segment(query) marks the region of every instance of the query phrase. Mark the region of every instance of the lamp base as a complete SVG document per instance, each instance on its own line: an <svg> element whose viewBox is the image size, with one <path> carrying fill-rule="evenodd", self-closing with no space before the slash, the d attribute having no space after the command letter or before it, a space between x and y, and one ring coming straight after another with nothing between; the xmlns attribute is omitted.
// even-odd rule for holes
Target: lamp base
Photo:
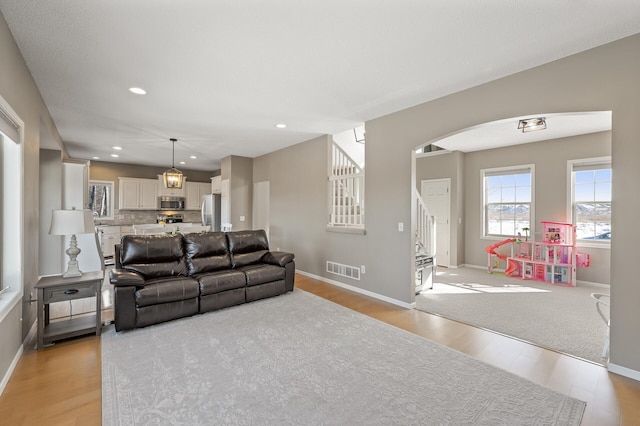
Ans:
<svg viewBox="0 0 640 426"><path fill-rule="evenodd" d="M72 261L70 260L67 266L67 271L61 276L64 278L75 277L79 277L83 275L82 271L79 270L79 266L77 261Z"/></svg>
<svg viewBox="0 0 640 426"><path fill-rule="evenodd" d="M79 247L77 247L77 241L75 233L71 238L70 245L66 252L70 259L67 266L67 271L61 276L64 278L74 277L78 277L82 276L82 272L79 270L79 266L77 258L81 251Z"/></svg>

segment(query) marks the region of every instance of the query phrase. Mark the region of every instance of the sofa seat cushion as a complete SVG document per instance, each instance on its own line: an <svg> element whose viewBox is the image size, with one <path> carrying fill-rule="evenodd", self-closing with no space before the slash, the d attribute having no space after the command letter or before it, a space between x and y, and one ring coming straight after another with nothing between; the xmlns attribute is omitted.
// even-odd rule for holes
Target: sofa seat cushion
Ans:
<svg viewBox="0 0 640 426"><path fill-rule="evenodd" d="M232 289L244 288L246 284L246 276L242 271L232 270L195 275L194 278L198 279L200 290L200 295L206 295L213 294Z"/></svg>
<svg viewBox="0 0 640 426"><path fill-rule="evenodd" d="M285 275L285 269L279 266L264 264L254 264L239 268L238 270L242 271L246 276L247 286L252 286L266 283L281 280L283 280Z"/></svg>
<svg viewBox="0 0 640 426"><path fill-rule="evenodd" d="M199 297L199 284L194 278L178 276L180 277L168 277L148 280L143 288L136 290L135 294L136 306L141 307L195 298Z"/></svg>
<svg viewBox="0 0 640 426"><path fill-rule="evenodd" d="M185 317L193 315L198 313L199 302L197 298L190 299L136 308L136 327L143 327L162 322Z"/></svg>

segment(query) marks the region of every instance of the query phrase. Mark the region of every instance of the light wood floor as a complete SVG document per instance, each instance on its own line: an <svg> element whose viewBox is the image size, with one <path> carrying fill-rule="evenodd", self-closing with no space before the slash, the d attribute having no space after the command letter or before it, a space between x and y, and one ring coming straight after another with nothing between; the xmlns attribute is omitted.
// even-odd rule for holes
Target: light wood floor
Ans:
<svg viewBox="0 0 640 426"><path fill-rule="evenodd" d="M330 285L301 275L296 275L296 287L467 354L480 360L589 403L582 424L586 426L623 425L640 425L640 383L608 372L603 367L483 330L415 310L408 310ZM101 353L99 336L87 336L60 343L40 351L27 350L21 358L0 400L0 425L101 425Z"/></svg>

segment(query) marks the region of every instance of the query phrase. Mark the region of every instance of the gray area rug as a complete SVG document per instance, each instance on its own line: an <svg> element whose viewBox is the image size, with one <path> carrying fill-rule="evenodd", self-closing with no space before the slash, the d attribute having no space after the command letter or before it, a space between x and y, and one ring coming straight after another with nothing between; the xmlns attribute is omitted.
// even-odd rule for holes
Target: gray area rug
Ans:
<svg viewBox="0 0 640 426"><path fill-rule="evenodd" d="M483 270L471 268L440 270L434 278L434 289L424 291L416 297L416 308L423 311L438 314L445 317L517 338L550 349L602 364L607 360L601 357L607 332L607 326L597 313L594 300L590 297L591 293L609 293L609 289L585 286L567 287L552 285L548 283L490 274Z"/></svg>
<svg viewBox="0 0 640 426"><path fill-rule="evenodd" d="M102 359L103 425L392 425L409 424L432 425L579 425L586 404L410 333L300 290L289 294L133 331L116 333L111 325L102 336Z"/></svg>

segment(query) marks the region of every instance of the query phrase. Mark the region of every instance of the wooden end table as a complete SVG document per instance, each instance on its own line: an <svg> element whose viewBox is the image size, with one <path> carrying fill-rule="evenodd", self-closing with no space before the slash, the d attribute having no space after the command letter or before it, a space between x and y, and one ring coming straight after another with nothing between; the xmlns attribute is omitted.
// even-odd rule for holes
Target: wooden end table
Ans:
<svg viewBox="0 0 640 426"><path fill-rule="evenodd" d="M55 341L86 334L93 333L100 336L102 327L101 320L101 290L104 277L104 270L85 273L79 277L64 278L59 276L42 277L35 286L38 292L37 331L37 350L41 349ZM83 315L50 323L49 308L50 303L79 299L96 296L96 315Z"/></svg>

